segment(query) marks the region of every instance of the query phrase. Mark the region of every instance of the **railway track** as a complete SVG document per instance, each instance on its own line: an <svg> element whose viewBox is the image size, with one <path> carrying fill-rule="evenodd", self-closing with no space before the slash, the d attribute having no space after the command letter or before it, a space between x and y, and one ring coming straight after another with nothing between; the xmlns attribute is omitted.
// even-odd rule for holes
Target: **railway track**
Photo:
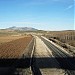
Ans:
<svg viewBox="0 0 75 75"><path fill-rule="evenodd" d="M60 63L61 68L65 69L66 73L69 75L75 75L75 57L72 57L68 54L63 51L59 48L54 45L50 42L44 38L42 37L40 37L43 41L48 47L51 51L52 49L52 52L57 61Z"/></svg>
<svg viewBox="0 0 75 75"><path fill-rule="evenodd" d="M52 52L50 50L45 44L39 37L35 36L35 47L32 59L32 63L31 67L32 69L33 75L64 75L63 71L64 72L62 69L61 70L59 64L53 56L52 58Z"/></svg>

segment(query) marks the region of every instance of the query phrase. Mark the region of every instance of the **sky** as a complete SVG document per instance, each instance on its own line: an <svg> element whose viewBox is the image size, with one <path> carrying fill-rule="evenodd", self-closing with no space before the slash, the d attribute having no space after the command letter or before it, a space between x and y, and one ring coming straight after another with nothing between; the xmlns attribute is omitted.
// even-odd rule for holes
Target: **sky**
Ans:
<svg viewBox="0 0 75 75"><path fill-rule="evenodd" d="M13 26L22 27L31 27L41 30L73 30L75 29L74 24L75 18L74 20L75 15L74 17L74 10L75 12L74 8L75 4L74 5L75 0L0 0L0 29L8 28Z"/></svg>

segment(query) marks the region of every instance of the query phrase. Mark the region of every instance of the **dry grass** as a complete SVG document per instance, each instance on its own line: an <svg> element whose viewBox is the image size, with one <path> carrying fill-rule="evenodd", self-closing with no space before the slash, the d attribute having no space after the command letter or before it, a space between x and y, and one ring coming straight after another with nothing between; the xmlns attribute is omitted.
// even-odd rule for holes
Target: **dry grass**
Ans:
<svg viewBox="0 0 75 75"><path fill-rule="evenodd" d="M69 44L75 47L75 40L67 42Z"/></svg>
<svg viewBox="0 0 75 75"><path fill-rule="evenodd" d="M64 43L67 43L73 46L75 46L75 31L55 31L53 32L54 31L50 32L44 35L48 38L48 39L53 38L58 40Z"/></svg>

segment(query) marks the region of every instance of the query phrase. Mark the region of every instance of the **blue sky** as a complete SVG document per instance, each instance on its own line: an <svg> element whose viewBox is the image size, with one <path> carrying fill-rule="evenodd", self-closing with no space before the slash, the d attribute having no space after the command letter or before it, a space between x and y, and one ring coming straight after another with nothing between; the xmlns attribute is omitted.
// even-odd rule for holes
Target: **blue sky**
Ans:
<svg viewBox="0 0 75 75"><path fill-rule="evenodd" d="M5 28L12 27L10 26L25 27L31 27L44 30L73 30L74 28L74 10L75 12L74 8L75 4L74 6L74 0L0 0L0 29Z"/></svg>

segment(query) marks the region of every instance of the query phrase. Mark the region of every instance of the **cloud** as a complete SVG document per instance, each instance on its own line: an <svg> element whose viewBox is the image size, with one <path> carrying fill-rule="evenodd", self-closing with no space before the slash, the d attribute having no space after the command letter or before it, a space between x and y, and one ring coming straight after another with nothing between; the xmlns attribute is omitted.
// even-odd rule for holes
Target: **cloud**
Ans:
<svg viewBox="0 0 75 75"><path fill-rule="evenodd" d="M74 5L70 5L64 10L68 10L72 8L73 6Z"/></svg>

